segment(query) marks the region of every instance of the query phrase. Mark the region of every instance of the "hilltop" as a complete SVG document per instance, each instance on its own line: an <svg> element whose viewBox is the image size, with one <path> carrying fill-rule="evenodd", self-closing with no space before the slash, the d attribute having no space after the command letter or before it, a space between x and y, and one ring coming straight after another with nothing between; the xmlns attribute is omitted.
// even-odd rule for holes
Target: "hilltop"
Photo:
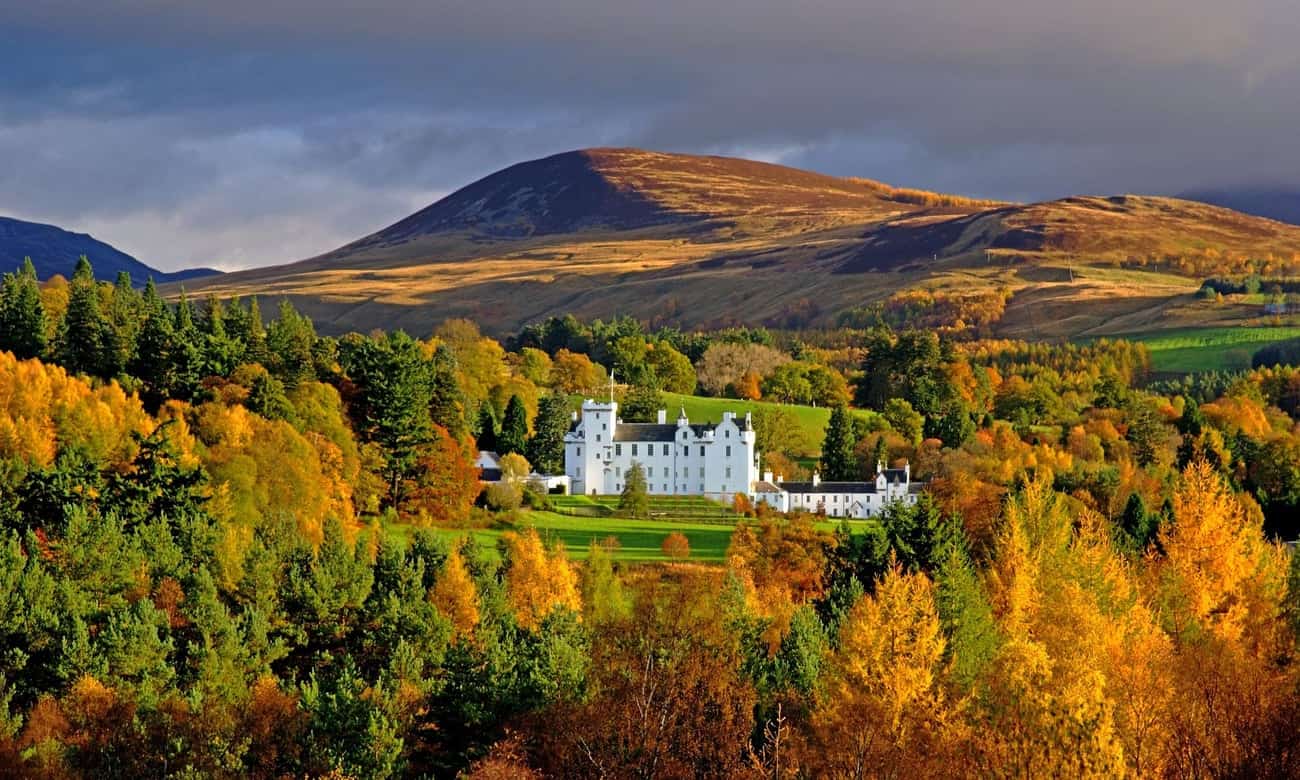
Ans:
<svg viewBox="0 0 1300 780"><path fill-rule="evenodd" d="M839 313L911 288L959 291L1004 289L1015 293L999 328L1008 335L1074 336L1191 325L1206 317L1195 303L1200 273L1231 257L1292 257L1300 252L1300 227L1187 200L1149 196L1075 197L1035 204L1002 203L900 188L865 179L839 178L756 161L622 149L589 149L516 164L473 183L405 219L327 254L292 264L225 275L190 286L201 294L288 296L332 333L383 326L423 333L448 316L472 317L490 331L503 332L556 313L605 318L621 313L689 326L738 323L829 322ZM1215 312L1215 323L1243 312Z"/></svg>
<svg viewBox="0 0 1300 780"><path fill-rule="evenodd" d="M70 277L79 258L84 255L91 261L97 277L112 282L120 272L128 272L135 282L142 284L151 277L157 282L178 282L221 273L212 269L192 269L171 273L156 270L128 254L87 234L72 232L56 226L0 217L0 271L7 272L20 267L26 258L31 258L41 280L56 275Z"/></svg>

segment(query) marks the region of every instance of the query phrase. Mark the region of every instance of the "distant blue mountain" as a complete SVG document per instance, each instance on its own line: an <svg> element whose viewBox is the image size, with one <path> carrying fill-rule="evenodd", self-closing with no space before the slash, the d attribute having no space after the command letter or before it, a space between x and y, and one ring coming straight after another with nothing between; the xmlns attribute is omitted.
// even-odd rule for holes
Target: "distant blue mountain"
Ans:
<svg viewBox="0 0 1300 780"><path fill-rule="evenodd" d="M110 245L85 234L71 232L55 226L0 217L0 271L8 272L20 267L26 258L31 257L40 279L47 279L57 274L70 278L79 258L84 255L89 259L98 278L112 282L121 271L127 271L136 285L143 285L151 276L156 283L182 281L222 273L209 268L189 269L170 273L156 270Z"/></svg>
<svg viewBox="0 0 1300 780"><path fill-rule="evenodd" d="M1259 216L1293 224L1300 224L1300 190L1280 188L1263 188L1259 189L1239 189L1207 190L1190 192L1180 196L1187 199L1200 201L1236 210L1248 214Z"/></svg>

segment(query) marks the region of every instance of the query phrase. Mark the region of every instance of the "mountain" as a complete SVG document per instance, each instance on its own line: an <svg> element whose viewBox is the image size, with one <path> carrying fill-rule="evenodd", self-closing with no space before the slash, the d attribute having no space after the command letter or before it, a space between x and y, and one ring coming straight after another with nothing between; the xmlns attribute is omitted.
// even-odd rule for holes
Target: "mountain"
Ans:
<svg viewBox="0 0 1300 780"><path fill-rule="evenodd" d="M1182 197L1228 208L1254 215L1294 224L1300 224L1300 191L1274 188L1275 189L1230 189L1197 191L1186 193Z"/></svg>
<svg viewBox="0 0 1300 780"><path fill-rule="evenodd" d="M467 186L403 220L329 253L292 264L222 275L190 286L197 294L286 296L315 318L326 333L396 326L421 335L447 317L469 317L497 334L556 313L605 318L621 314L685 326L748 324L802 325L833 322L841 312L914 288L954 292L1005 291L1013 294L997 330L1005 335L1082 336L1173 326L1237 315L1200 307L1195 296L1204 266L1235 255L1290 257L1300 251L1300 228L1184 199L1140 196L1076 197L1035 204L1003 203L894 187L871 180L840 178L755 161L621 149L589 149L516 164Z"/></svg>
<svg viewBox="0 0 1300 780"><path fill-rule="evenodd" d="M70 277L79 258L84 255L90 260L98 278L112 282L120 271L127 271L135 282L142 283L151 277L158 283L191 280L222 273L212 269L189 269L172 273L161 272L146 265L135 258L87 234L71 232L55 226L0 217L0 270L7 272L20 267L26 258L31 258L41 279L47 279L57 274Z"/></svg>

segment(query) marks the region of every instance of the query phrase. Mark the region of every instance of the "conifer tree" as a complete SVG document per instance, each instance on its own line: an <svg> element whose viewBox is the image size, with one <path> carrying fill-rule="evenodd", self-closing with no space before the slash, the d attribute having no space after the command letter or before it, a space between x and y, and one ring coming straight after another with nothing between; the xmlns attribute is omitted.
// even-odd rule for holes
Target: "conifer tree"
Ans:
<svg viewBox="0 0 1300 780"><path fill-rule="evenodd" d="M55 351L55 360L71 373L100 377L107 377L106 369L111 362L108 357L110 351L108 342L109 326L101 310L98 287L91 265L83 255L78 262L71 283L68 306L56 338Z"/></svg>
<svg viewBox="0 0 1300 780"><path fill-rule="evenodd" d="M511 453L524 453L527 444L528 432L527 412L522 400L516 395L512 395L506 407L499 436L497 442L498 452L503 455Z"/></svg>
<svg viewBox="0 0 1300 780"><path fill-rule="evenodd" d="M112 295L107 314L108 324L105 367L106 375L113 376L119 374L125 370L134 356L142 317L141 297L132 285L129 273L123 271L118 274L112 290Z"/></svg>
<svg viewBox="0 0 1300 780"><path fill-rule="evenodd" d="M47 347L47 320L41 297L35 268L28 257L22 269L16 273L6 274L0 292L0 349L9 350L22 360L43 356Z"/></svg>
<svg viewBox="0 0 1300 780"><path fill-rule="evenodd" d="M498 444L498 435L497 422L490 403L485 403L480 405L478 417L478 432L476 440L477 448L482 451L496 451Z"/></svg>
<svg viewBox="0 0 1300 780"><path fill-rule="evenodd" d="M457 363L454 355L446 344L440 344L435 350L432 361L431 397L429 411L433 422L445 428L455 437L463 436L467 430L466 411L464 407L464 400L457 381Z"/></svg>
<svg viewBox="0 0 1300 780"><path fill-rule="evenodd" d="M846 406L841 405L832 410L822 447L821 464L822 478L829 481L849 481L856 477L856 460L854 454L854 442L851 417Z"/></svg>
<svg viewBox="0 0 1300 780"><path fill-rule="evenodd" d="M174 320L166 303L159 295L152 279L147 284L142 297L143 320L137 340L137 346L133 360L127 366L128 372L142 381L144 385L141 395L150 409L157 408L164 400L171 397L176 385L176 373L174 361L175 343Z"/></svg>
<svg viewBox="0 0 1300 780"><path fill-rule="evenodd" d="M569 400L561 393L553 393L542 398L539 402L538 413L534 423L534 433L528 444L528 459L541 474L561 474L564 469L564 436L568 431L571 419Z"/></svg>

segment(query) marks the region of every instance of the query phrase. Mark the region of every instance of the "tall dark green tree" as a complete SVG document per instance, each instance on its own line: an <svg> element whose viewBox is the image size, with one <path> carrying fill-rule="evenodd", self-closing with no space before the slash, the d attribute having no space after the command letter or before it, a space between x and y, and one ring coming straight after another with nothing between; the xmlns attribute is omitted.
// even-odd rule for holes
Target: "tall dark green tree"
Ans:
<svg viewBox="0 0 1300 780"><path fill-rule="evenodd" d="M19 272L5 274L2 288L0 288L0 349L11 351L20 359L29 359L43 356L47 347L47 334L48 322L41 298L36 271L29 257Z"/></svg>
<svg viewBox="0 0 1300 780"><path fill-rule="evenodd" d="M914 505L895 502L887 506L880 519L889 545L899 564L909 569L925 571L932 576L955 548L966 550L966 540L960 521L944 513L936 502L926 494Z"/></svg>
<svg viewBox="0 0 1300 780"><path fill-rule="evenodd" d="M70 372L98 377L111 376L106 372L111 369L109 334L109 325L101 310L98 286L90 262L83 256L78 262L71 281L68 306L59 328L54 349L55 360Z"/></svg>
<svg viewBox="0 0 1300 780"><path fill-rule="evenodd" d="M512 395L505 408L501 427L497 442L498 452L503 455L511 453L524 453L527 445L528 435L528 421L527 410L519 396Z"/></svg>
<svg viewBox="0 0 1300 780"><path fill-rule="evenodd" d="M129 273L122 271L118 275L112 289L112 295L107 312L108 327L106 345L105 371L110 375L117 375L124 371L134 357L139 333L143 319L142 301L140 295L132 285Z"/></svg>
<svg viewBox="0 0 1300 780"><path fill-rule="evenodd" d="M315 357L317 337L312 320L297 312L289 301L285 300L280 303L278 317L267 330L268 369L290 389L305 381L316 378Z"/></svg>
<svg viewBox="0 0 1300 780"><path fill-rule="evenodd" d="M1135 491L1130 496L1120 517L1115 532L1117 546L1124 551L1140 556L1155 539L1159 524L1159 515L1149 511L1141 495Z"/></svg>
<svg viewBox="0 0 1300 780"><path fill-rule="evenodd" d="M464 402L457 379L457 363L454 355L446 344L440 344L435 350L432 360L431 393L429 411L433 422L444 427L454 436L458 437L466 434L468 413L464 408Z"/></svg>
<svg viewBox="0 0 1300 780"><path fill-rule="evenodd" d="M855 454L855 443L850 412L846 406L841 405L832 410L823 441L820 465L822 478L831 481L846 481L855 479L857 475L857 464Z"/></svg>
<svg viewBox="0 0 1300 780"><path fill-rule="evenodd" d="M148 408L155 409L164 401L173 396L177 385L174 355L176 350L174 319L167 304L158 293L152 279L146 286L142 298L143 321L139 333L134 357L127 365L127 372L142 381L141 396Z"/></svg>
<svg viewBox="0 0 1300 780"><path fill-rule="evenodd" d="M498 428L496 418L490 403L485 403L480 405L477 422L477 431L476 444L479 450L486 451L496 451L498 444Z"/></svg>
<svg viewBox="0 0 1300 780"><path fill-rule="evenodd" d="M388 503L395 504L401 500L402 484L413 472L421 450L432 438L430 411L432 390L432 367L417 342L402 331L396 331L383 336L372 338L361 337L345 340L340 345L339 357L343 370L358 389L354 405L354 418L358 424L358 431L366 440L378 443L385 457L384 475L388 486Z"/></svg>
<svg viewBox="0 0 1300 780"><path fill-rule="evenodd" d="M540 399L537 416L534 422L534 433L528 444L527 458L536 470L545 474L561 474L564 470L564 437L570 426L571 418L568 398L561 393L552 393Z"/></svg>

